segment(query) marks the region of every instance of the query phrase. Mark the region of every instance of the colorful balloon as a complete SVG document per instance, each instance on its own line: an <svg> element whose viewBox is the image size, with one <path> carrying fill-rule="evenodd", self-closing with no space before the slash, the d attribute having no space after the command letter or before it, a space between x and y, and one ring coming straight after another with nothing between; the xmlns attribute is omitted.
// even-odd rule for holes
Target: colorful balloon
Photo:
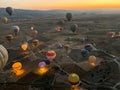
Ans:
<svg viewBox="0 0 120 90"><path fill-rule="evenodd" d="M51 62L56 56L56 52L51 50L52 51L48 51L46 54L47 60L48 58Z"/></svg>
<svg viewBox="0 0 120 90"><path fill-rule="evenodd" d="M38 67L40 68L44 68L46 65L47 64L43 61L39 63Z"/></svg>
<svg viewBox="0 0 120 90"><path fill-rule="evenodd" d="M68 76L68 80L72 85L76 85L79 84L80 80L79 76L75 73L73 73Z"/></svg>

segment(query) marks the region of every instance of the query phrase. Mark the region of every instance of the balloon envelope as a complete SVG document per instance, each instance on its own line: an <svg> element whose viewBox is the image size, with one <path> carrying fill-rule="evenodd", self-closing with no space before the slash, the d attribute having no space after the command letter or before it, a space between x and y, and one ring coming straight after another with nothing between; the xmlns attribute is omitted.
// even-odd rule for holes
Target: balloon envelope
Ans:
<svg viewBox="0 0 120 90"><path fill-rule="evenodd" d="M43 61L39 63L38 67L40 68L44 68L46 65L47 64Z"/></svg>
<svg viewBox="0 0 120 90"><path fill-rule="evenodd" d="M28 46L28 43L26 42L21 45L22 50L25 50L23 51L27 50Z"/></svg>
<svg viewBox="0 0 120 90"><path fill-rule="evenodd" d="M12 29L14 32L16 36L20 30L19 26L12 26L11 30Z"/></svg>
<svg viewBox="0 0 120 90"><path fill-rule="evenodd" d="M85 49L81 49L80 51L81 55L85 57L89 55L89 51Z"/></svg>
<svg viewBox="0 0 120 90"><path fill-rule="evenodd" d="M12 36L14 35L10 34L6 36L6 38L10 43L12 41L14 37Z"/></svg>
<svg viewBox="0 0 120 90"><path fill-rule="evenodd" d="M2 45L0 45L0 69L2 69L6 64L8 60L8 52L6 48Z"/></svg>
<svg viewBox="0 0 120 90"><path fill-rule="evenodd" d="M87 44L87 46L86 44L84 48L89 51L89 52L93 50L93 45L91 44Z"/></svg>
<svg viewBox="0 0 120 90"><path fill-rule="evenodd" d="M93 56L89 56L89 60L88 60L90 65L95 66L96 64L96 57L92 55Z"/></svg>
<svg viewBox="0 0 120 90"><path fill-rule="evenodd" d="M2 17L1 21L2 19L2 23L7 24L8 20L8 18L6 17Z"/></svg>
<svg viewBox="0 0 120 90"><path fill-rule="evenodd" d="M22 67L22 63L20 62L15 62L12 66L13 70L20 70Z"/></svg>
<svg viewBox="0 0 120 90"><path fill-rule="evenodd" d="M71 21L72 17L72 13L67 13L66 16L67 20L70 21Z"/></svg>
<svg viewBox="0 0 120 90"><path fill-rule="evenodd" d="M39 44L39 40L36 39L32 41L32 46L36 47L39 46L40 42Z"/></svg>
<svg viewBox="0 0 120 90"><path fill-rule="evenodd" d="M78 25L76 24L71 25L71 28L70 28L72 32L74 32L78 29Z"/></svg>
<svg viewBox="0 0 120 90"><path fill-rule="evenodd" d="M43 61L47 64L45 65L49 65L50 63L51 62L47 59L46 59Z"/></svg>
<svg viewBox="0 0 120 90"><path fill-rule="evenodd" d="M48 51L46 54L47 59L51 60L52 61L56 56L56 52L51 50L52 51Z"/></svg>
<svg viewBox="0 0 120 90"><path fill-rule="evenodd" d="M75 85L79 83L80 79L78 75L74 73L70 74L68 77L68 81L73 85Z"/></svg>
<svg viewBox="0 0 120 90"><path fill-rule="evenodd" d="M13 14L14 10L12 7L6 7L6 12L11 16Z"/></svg>

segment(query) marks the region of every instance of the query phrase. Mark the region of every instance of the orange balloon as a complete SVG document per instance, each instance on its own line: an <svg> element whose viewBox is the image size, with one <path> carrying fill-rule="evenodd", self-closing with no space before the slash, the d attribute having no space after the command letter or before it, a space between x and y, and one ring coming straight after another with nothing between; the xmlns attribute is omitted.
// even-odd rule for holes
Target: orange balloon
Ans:
<svg viewBox="0 0 120 90"><path fill-rule="evenodd" d="M22 50L26 51L28 47L28 43L23 43L21 46Z"/></svg>

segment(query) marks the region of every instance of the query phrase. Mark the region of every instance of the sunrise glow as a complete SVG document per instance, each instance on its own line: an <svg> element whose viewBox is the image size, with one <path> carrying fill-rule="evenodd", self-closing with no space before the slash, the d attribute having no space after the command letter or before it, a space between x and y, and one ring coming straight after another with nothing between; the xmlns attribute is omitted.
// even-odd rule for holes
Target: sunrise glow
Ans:
<svg viewBox="0 0 120 90"><path fill-rule="evenodd" d="M1 0L0 3L0 7L4 7L11 6L15 8L22 9L34 9L38 10L45 9L84 9L99 8L120 8L120 0Z"/></svg>

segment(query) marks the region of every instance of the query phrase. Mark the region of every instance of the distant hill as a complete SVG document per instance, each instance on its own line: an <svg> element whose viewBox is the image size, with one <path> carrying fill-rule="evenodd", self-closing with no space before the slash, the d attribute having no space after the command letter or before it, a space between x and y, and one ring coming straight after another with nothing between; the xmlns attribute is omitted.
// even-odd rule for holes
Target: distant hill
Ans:
<svg viewBox="0 0 120 90"><path fill-rule="evenodd" d="M29 10L15 9L15 11L13 15L12 14L11 18L18 18L16 19L23 18L38 18L42 17L40 18L44 17L48 17L52 15L62 15L62 16L66 14L68 12L70 12L74 14L96 14L94 15L99 14L120 14L120 9L97 9L83 10ZM1 16L5 16L9 17L10 16L6 13L5 8L0 8L0 18Z"/></svg>

